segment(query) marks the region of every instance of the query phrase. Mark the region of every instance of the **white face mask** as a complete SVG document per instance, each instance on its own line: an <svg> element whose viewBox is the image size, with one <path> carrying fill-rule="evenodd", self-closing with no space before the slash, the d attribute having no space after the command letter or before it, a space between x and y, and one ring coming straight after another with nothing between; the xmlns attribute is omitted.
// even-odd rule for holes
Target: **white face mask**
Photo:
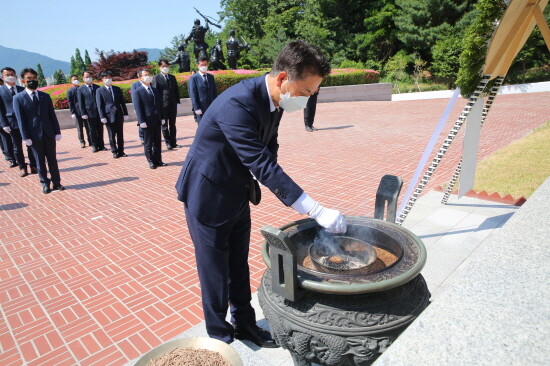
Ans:
<svg viewBox="0 0 550 366"><path fill-rule="evenodd" d="M5 82L14 83L17 81L17 78L13 76L6 76L4 79Z"/></svg>
<svg viewBox="0 0 550 366"><path fill-rule="evenodd" d="M74 80L73 79L72 84L76 86L80 84L78 80L76 80L78 79Z"/></svg>
<svg viewBox="0 0 550 366"><path fill-rule="evenodd" d="M208 66L200 66L199 69L200 72L205 73L208 71Z"/></svg>
<svg viewBox="0 0 550 366"><path fill-rule="evenodd" d="M104 84L107 86L111 86L112 84L112 79L104 79Z"/></svg>
<svg viewBox="0 0 550 366"><path fill-rule="evenodd" d="M87 77L84 79L85 83L89 84L92 83L93 79L91 77Z"/></svg>
<svg viewBox="0 0 550 366"><path fill-rule="evenodd" d="M149 75L145 76L143 76L142 81L147 84L151 83L153 79L153 77Z"/></svg>
<svg viewBox="0 0 550 366"><path fill-rule="evenodd" d="M160 69L161 72L165 74L168 74L169 70L169 69L168 67L164 67Z"/></svg>
<svg viewBox="0 0 550 366"><path fill-rule="evenodd" d="M281 99L279 103L280 107L282 107L285 111L290 113L298 111L303 109L306 107L309 97L310 96L299 96L291 97L290 93L288 90L286 94L280 94Z"/></svg>

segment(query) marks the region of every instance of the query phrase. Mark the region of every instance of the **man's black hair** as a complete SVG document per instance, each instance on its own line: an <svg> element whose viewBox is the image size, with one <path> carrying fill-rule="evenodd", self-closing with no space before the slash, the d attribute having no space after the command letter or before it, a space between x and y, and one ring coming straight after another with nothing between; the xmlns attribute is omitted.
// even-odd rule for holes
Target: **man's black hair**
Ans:
<svg viewBox="0 0 550 366"><path fill-rule="evenodd" d="M74 74L70 76L71 80L74 76L75 77L78 79L78 75Z"/></svg>
<svg viewBox="0 0 550 366"><path fill-rule="evenodd" d="M34 69L30 68L25 68L21 71L20 75L21 79L24 79L24 75L28 73L30 73L36 76L38 76L38 74Z"/></svg>
<svg viewBox="0 0 550 366"><path fill-rule="evenodd" d="M107 71L105 71L101 73L101 78L103 78L107 76L113 77L112 76L111 72Z"/></svg>
<svg viewBox="0 0 550 366"><path fill-rule="evenodd" d="M209 59L204 55L202 55L198 57L197 64L202 61L207 61L208 63Z"/></svg>
<svg viewBox="0 0 550 366"><path fill-rule="evenodd" d="M150 73L150 70L147 68L141 68L143 69L139 69L137 72L137 76L140 77L141 77L143 72L146 71Z"/></svg>
<svg viewBox="0 0 550 366"><path fill-rule="evenodd" d="M84 70L82 74L83 75L86 73L88 73L93 76L93 72L89 70Z"/></svg>
<svg viewBox="0 0 550 366"><path fill-rule="evenodd" d="M330 74L331 69L328 61L318 47L301 40L296 40L290 42L281 50L274 63L271 70L271 75L274 76L283 71L287 73L290 80L298 80L303 79L309 75L316 75L324 77Z"/></svg>
<svg viewBox="0 0 550 366"><path fill-rule="evenodd" d="M169 61L165 59L159 59L158 64L160 67L163 62L164 62L168 65L169 65Z"/></svg>
<svg viewBox="0 0 550 366"><path fill-rule="evenodd" d="M1 74L5 71L9 71L10 72L16 73L16 72L13 68L9 67L5 67L0 70L0 74Z"/></svg>

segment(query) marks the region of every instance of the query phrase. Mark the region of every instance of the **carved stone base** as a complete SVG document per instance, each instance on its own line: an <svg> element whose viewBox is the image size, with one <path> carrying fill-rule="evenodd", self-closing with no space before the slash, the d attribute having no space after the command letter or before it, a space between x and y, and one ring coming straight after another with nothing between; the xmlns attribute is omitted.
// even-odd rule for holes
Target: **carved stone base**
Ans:
<svg viewBox="0 0 550 366"><path fill-rule="evenodd" d="M270 325L272 336L281 347L290 351L296 366L308 366L314 363L330 366L370 365L428 305L430 295L425 281L420 274L409 282L399 287L385 291L360 295L329 295L309 291L297 301L293 302L273 293L271 289L271 273L268 269L264 274L258 294L261 307Z"/></svg>

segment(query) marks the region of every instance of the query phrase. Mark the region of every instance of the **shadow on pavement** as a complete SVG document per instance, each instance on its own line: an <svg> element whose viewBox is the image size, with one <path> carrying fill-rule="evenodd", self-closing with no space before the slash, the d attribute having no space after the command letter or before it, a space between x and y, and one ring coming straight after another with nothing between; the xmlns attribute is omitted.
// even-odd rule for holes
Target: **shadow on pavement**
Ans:
<svg viewBox="0 0 550 366"><path fill-rule="evenodd" d="M19 203L13 203L0 205L0 211L14 210L30 206L26 203L22 202L17 202Z"/></svg>
<svg viewBox="0 0 550 366"><path fill-rule="evenodd" d="M6 186L10 184L11 183L3 182L1 184L0 182L0 187Z"/></svg>
<svg viewBox="0 0 550 366"><path fill-rule="evenodd" d="M67 186L64 187L67 189L75 189L77 190L90 188L103 186L116 183L122 182L126 182L130 181L139 180L139 177L124 177L122 178L113 179L109 180L92 182Z"/></svg>
<svg viewBox="0 0 550 366"><path fill-rule="evenodd" d="M59 162L71 160L81 159L83 157L67 157L69 158L57 159L58 163Z"/></svg>
<svg viewBox="0 0 550 366"><path fill-rule="evenodd" d="M322 128L317 128L318 131L325 130L336 130L350 128L354 127L354 125L347 125L343 126L330 127Z"/></svg>
<svg viewBox="0 0 550 366"><path fill-rule="evenodd" d="M100 166L107 165L107 163L93 163L95 164L90 164L81 166L77 166L73 167L59 169L60 172L66 172L80 170L86 169L92 167L96 167Z"/></svg>

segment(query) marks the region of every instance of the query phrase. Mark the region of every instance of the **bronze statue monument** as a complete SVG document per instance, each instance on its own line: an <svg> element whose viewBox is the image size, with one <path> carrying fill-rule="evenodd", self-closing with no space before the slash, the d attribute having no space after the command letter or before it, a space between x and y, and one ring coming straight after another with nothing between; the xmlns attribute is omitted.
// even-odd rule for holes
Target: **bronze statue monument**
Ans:
<svg viewBox="0 0 550 366"><path fill-rule="evenodd" d="M226 67L224 63L225 59L220 39L217 39L215 45L211 48L210 53L210 66L212 70L226 70Z"/></svg>
<svg viewBox="0 0 550 366"><path fill-rule="evenodd" d="M240 51L244 49L251 49L249 45L246 41L242 44L235 36L235 31L230 29L230 37L226 42L228 62L230 69L237 69L237 61L240 57Z"/></svg>
<svg viewBox="0 0 550 366"><path fill-rule="evenodd" d="M179 66L179 72L189 72L190 70L190 58L188 53L186 50L187 42L185 42L178 47L178 52L175 59L170 62L169 61L169 65L178 64Z"/></svg>

